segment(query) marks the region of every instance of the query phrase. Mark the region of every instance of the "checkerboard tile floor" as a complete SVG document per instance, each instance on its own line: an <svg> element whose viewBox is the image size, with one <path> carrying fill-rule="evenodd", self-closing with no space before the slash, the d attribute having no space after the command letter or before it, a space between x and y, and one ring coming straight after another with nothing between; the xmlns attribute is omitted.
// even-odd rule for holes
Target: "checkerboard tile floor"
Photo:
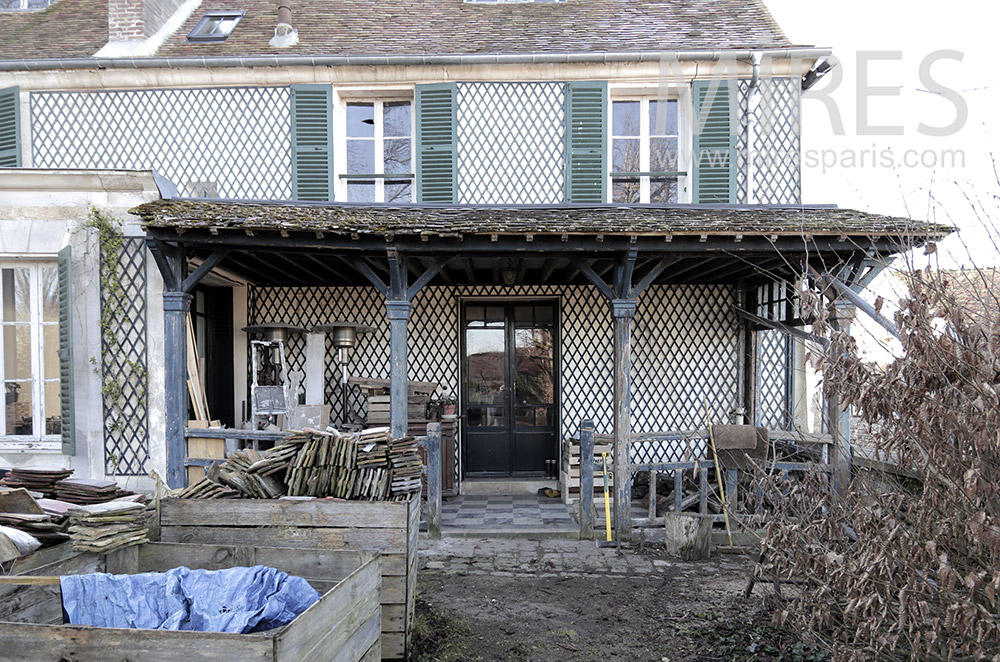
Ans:
<svg viewBox="0 0 1000 662"><path fill-rule="evenodd" d="M465 529L559 529L572 530L578 528L571 507L563 504L560 499L531 495L468 495L445 500L442 505L442 529Z"/></svg>

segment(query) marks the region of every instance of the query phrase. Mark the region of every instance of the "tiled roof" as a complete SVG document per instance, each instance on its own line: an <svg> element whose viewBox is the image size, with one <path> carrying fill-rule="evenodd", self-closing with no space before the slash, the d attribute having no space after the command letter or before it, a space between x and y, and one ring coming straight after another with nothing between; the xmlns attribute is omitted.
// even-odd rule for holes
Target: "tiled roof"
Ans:
<svg viewBox="0 0 1000 662"><path fill-rule="evenodd" d="M227 41L221 44L190 44L185 37L203 13L199 10L157 52L161 56L243 55L273 53L308 55L393 55L616 52L782 47L791 45L760 0L568 0L564 3L471 4L458 0L292 0L293 26L298 30L300 45L286 49L272 49L267 42L273 36L277 13L275 0L216 0L209 8L245 10L247 14Z"/></svg>
<svg viewBox="0 0 1000 662"><path fill-rule="evenodd" d="M60 0L41 12L0 12L0 59L19 59L61 57L70 58L91 56L108 42L107 2L100 0Z"/></svg>
<svg viewBox="0 0 1000 662"><path fill-rule="evenodd" d="M333 234L386 235L457 234L476 235L507 234L700 235L704 234L872 236L938 238L951 233L952 227L831 207L781 206L696 206L692 205L578 206L403 206L342 204L255 203L191 200L162 200L143 204L131 210L149 227L195 229L323 232Z"/></svg>
<svg viewBox="0 0 1000 662"><path fill-rule="evenodd" d="M568 0L563 3L467 3L462 0L292 0L293 24L299 33L299 45L281 50L268 46L278 17L276 0L215 0L203 3L154 55L175 57L194 56L289 55L318 56L459 55L546 53L551 54L659 52L666 50L710 50L787 47L791 45L760 0ZM0 60L89 57L95 54L108 40L107 2L103 0L59 0L43 12L0 12ZM230 37L223 43L188 43L187 35L206 10L239 10L247 13Z"/></svg>

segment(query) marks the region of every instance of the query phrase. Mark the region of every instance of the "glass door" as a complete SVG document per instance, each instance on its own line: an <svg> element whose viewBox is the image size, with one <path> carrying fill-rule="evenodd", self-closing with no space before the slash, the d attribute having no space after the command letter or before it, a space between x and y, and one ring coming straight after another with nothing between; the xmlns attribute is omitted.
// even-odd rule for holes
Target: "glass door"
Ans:
<svg viewBox="0 0 1000 662"><path fill-rule="evenodd" d="M556 457L556 315L554 302L468 302L463 307L463 405L466 423L466 474L473 476L544 475L545 461Z"/></svg>

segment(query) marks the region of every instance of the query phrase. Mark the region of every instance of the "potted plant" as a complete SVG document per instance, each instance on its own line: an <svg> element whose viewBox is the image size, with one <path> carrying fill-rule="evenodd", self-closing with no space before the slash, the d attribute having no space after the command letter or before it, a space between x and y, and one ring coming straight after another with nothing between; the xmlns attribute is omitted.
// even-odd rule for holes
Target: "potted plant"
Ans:
<svg viewBox="0 0 1000 662"><path fill-rule="evenodd" d="M454 419L457 415L457 399L454 394L450 394L441 398L441 407L442 419Z"/></svg>

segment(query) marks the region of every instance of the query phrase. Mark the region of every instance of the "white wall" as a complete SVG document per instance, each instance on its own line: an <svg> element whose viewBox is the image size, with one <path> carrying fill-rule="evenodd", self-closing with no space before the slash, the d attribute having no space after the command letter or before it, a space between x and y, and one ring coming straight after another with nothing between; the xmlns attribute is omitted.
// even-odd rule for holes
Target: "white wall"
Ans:
<svg viewBox="0 0 1000 662"><path fill-rule="evenodd" d="M101 355L99 260L99 249L93 233L80 228L92 207L123 220L125 235L142 235L135 216L128 215L128 209L160 197L149 172L122 171L41 170L0 170L0 258L53 258L65 245L71 245L73 254L73 319L76 455L67 457L59 450L36 450L0 453L0 466L34 466L74 468L78 477L104 478L103 410L100 378L93 369L90 359ZM163 329L161 281L153 262L148 260L148 382L150 467L165 472L163 361ZM130 489L152 489L149 478L117 477L119 484Z"/></svg>

